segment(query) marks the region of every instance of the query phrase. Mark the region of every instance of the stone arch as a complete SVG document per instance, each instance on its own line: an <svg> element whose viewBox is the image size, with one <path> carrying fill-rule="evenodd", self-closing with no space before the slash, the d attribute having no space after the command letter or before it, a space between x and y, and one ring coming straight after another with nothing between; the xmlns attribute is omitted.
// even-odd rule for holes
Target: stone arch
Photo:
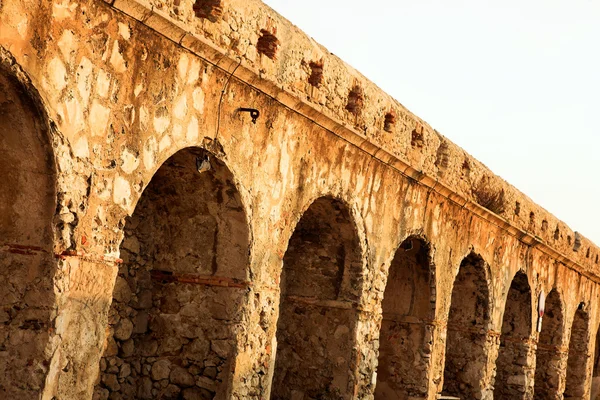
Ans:
<svg viewBox="0 0 600 400"><path fill-rule="evenodd" d="M454 282L448 320L446 344L446 357L444 373L443 393L464 398L480 398L485 386L485 372L488 358L490 321L490 306L489 279L488 266L478 254L471 253L461 261L459 270Z"/></svg>
<svg viewBox="0 0 600 400"><path fill-rule="evenodd" d="M494 399L512 399L524 398L531 382L529 375L532 370L530 364L532 349L531 335L532 329L532 297L531 290L527 276L524 272L518 271L513 278L508 292L504 310L498 354L496 362L496 378L494 388Z"/></svg>
<svg viewBox="0 0 600 400"><path fill-rule="evenodd" d="M188 398L220 399L228 397L239 332L244 318L250 275L249 260L250 236L246 214L232 174L225 164L206 150L198 148L186 148L177 152L162 164L142 194L131 217L127 218L120 250L123 261L115 286L109 318L109 331L106 348L100 364L101 380L95 391L96 398L103 399L113 392L125 398Z"/></svg>
<svg viewBox="0 0 600 400"><path fill-rule="evenodd" d="M589 329L589 314L584 310L585 304L581 302L575 313L571 327L571 332L569 342L566 377L566 382L564 394L564 399L583 399L586 393L586 389L585 385L587 376Z"/></svg>
<svg viewBox="0 0 600 400"><path fill-rule="evenodd" d="M0 297L2 304L0 315L0 351L4 352L0 360L0 398L38 398L43 388L51 355L48 347L56 313L56 300L54 290L54 277L57 265L54 255L54 219L57 201L56 186L57 182L55 163L47 118L38 95L16 72L0 66L0 170L2 177L0 184L0 236L1 240L0 261Z"/></svg>
<svg viewBox="0 0 600 400"><path fill-rule="evenodd" d="M379 338L379 353L377 371L377 381L375 389L375 399L409 398L426 398L428 389L428 372L432 347L432 331L435 312L435 279L430 246L426 241L415 236L411 236L402 242L396 252L390 265L387 282L382 303L382 319Z"/></svg>
<svg viewBox="0 0 600 400"><path fill-rule="evenodd" d="M565 352L563 349L563 334L565 327L565 323L563 313L563 304L560 294L557 289L552 289L546 299L545 306L545 310L542 322L542 327L537 345L536 362L534 385L534 398L542 400L545 399L556 398L559 394L561 386L561 382L565 380L564 371L564 366Z"/></svg>
<svg viewBox="0 0 600 400"><path fill-rule="evenodd" d="M277 349L271 399L306 398L351 398L353 389L356 355L353 349L357 319L357 307L362 288L362 253L355 224L345 203L330 197L320 197L313 202L303 214L291 237L283 261L279 317L277 327Z"/></svg>
<svg viewBox="0 0 600 400"><path fill-rule="evenodd" d="M591 385L591 395L590 400L597 400L600 395L600 328L597 328L596 331L595 344L593 356L592 380Z"/></svg>

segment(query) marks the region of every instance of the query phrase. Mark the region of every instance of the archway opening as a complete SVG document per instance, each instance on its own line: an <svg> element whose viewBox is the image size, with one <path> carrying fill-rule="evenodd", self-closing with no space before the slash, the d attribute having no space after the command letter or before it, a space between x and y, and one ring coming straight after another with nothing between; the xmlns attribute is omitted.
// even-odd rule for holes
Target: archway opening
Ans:
<svg viewBox="0 0 600 400"><path fill-rule="evenodd" d="M109 335L101 365L101 382L96 388L95 399L130 398L150 399L193 398L210 399L227 397L237 334L241 328L249 276L249 230L242 202L231 173L224 164L203 150L194 148L181 150L164 163L156 173L142 195L133 214L126 222L121 250L123 261L115 286L109 317ZM210 169L197 168L208 157Z"/></svg>
<svg viewBox="0 0 600 400"><path fill-rule="evenodd" d="M494 388L494 399L504 399L511 400L524 398L531 378L527 375L531 369L531 341L532 297L527 275L519 271L514 277L508 292L503 318L499 349L496 364L496 378Z"/></svg>
<svg viewBox="0 0 600 400"><path fill-rule="evenodd" d="M537 347L536 360L536 366L534 384L534 398L542 400L546 399L555 398L559 393L560 382L564 380L564 362L565 355L562 349L564 324L562 305L559 294L557 290L552 290L546 299L542 326Z"/></svg>
<svg viewBox="0 0 600 400"><path fill-rule="evenodd" d="M346 206L342 202L329 198L319 198L309 207L300 220L291 238L283 260L281 287L280 311L277 329L277 352L271 399L343 399L351 397L354 384L355 355L353 350L357 315L357 304L361 289L362 260L360 246L356 230Z"/></svg>
<svg viewBox="0 0 600 400"><path fill-rule="evenodd" d="M489 329L489 294L485 271L487 267L481 257L471 253L461 263L459 271L454 283L448 320L446 344L446 357L444 375L443 393L449 395L466 399L479 398L483 389L482 382L487 363L487 336Z"/></svg>
<svg viewBox="0 0 600 400"><path fill-rule="evenodd" d="M585 395L585 383L587 376L587 368L589 332L589 316L583 309L583 303L581 303L576 312L572 324L567 364L567 373L566 384L564 394L565 399L571 398L582 399Z"/></svg>
<svg viewBox="0 0 600 400"><path fill-rule="evenodd" d="M591 395L590 400L598 400L600 397L600 328L596 334L595 346L593 364L593 370L591 388Z"/></svg>
<svg viewBox="0 0 600 400"><path fill-rule="evenodd" d="M0 69L0 172L2 176L0 186L0 310L0 398L37 398L43 387L50 356L47 347L52 329L55 304L53 281L56 266L53 241L53 219L56 208L56 181L53 154L48 132L42 113L26 89L18 82Z"/></svg>
<svg viewBox="0 0 600 400"><path fill-rule="evenodd" d="M400 246L395 255L390 267L382 305L382 320L379 339L380 343L375 394L375 399L416 398L426 398L428 385L427 371L430 364L432 319L435 308L435 297L432 297L433 274L429 247L424 241L417 238L408 238Z"/></svg>

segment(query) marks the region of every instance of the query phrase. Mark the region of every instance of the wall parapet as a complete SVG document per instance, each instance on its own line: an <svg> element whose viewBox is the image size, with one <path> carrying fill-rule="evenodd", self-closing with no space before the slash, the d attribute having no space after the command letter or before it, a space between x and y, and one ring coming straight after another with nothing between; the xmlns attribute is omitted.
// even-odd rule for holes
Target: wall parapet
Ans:
<svg viewBox="0 0 600 400"><path fill-rule="evenodd" d="M212 19L195 17L191 3L183 2L177 7L172 0L103 0L111 6L144 24L228 74L230 78L250 86L356 147L405 176L503 230L523 243L537 249L595 282L600 283L598 268L599 248L541 207L409 111L385 92L306 35L295 26L258 0L237 0L223 1L221 16ZM498 214L478 204L477 191L482 185L489 190L502 195L503 209ZM273 58L261 55L257 49L261 28L279 37ZM315 79L303 57L294 67L290 59L298 55L319 60L319 86L314 86ZM342 103L346 92L349 99L358 89L360 107L349 108ZM246 44L243 50L240 41ZM307 79L298 79L305 74Z"/></svg>

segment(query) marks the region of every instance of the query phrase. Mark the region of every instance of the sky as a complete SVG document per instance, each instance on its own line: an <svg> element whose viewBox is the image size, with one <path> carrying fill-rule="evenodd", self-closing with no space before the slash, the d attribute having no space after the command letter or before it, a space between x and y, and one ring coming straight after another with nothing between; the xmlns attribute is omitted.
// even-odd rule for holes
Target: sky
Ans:
<svg viewBox="0 0 600 400"><path fill-rule="evenodd" d="M600 245L600 176L600 0L451 0L262 0L367 77L438 131L481 161L495 172L574 229Z"/></svg>

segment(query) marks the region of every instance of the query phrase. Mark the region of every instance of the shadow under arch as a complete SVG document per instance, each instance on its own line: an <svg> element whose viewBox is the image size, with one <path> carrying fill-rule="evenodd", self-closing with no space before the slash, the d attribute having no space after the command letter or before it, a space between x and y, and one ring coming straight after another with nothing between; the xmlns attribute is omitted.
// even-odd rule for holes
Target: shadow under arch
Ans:
<svg viewBox="0 0 600 400"><path fill-rule="evenodd" d="M462 261L453 286L447 329L446 350L444 373L443 394L455 396L462 398L481 398L482 392L486 389L484 380L488 357L489 344L494 340L490 333L490 306L491 302L489 286L489 273L488 266L480 255L471 252Z"/></svg>
<svg viewBox="0 0 600 400"><path fill-rule="evenodd" d="M95 391L98 398L106 398L109 391L125 398L196 398L217 399L228 398L231 389L232 369L245 308L250 276L250 234L245 210L232 173L223 162L204 149L193 147L179 150L160 166L139 199L134 212L126 221L121 251L122 264L116 282L109 317L109 333L103 357L100 364L101 380Z"/></svg>
<svg viewBox="0 0 600 400"><path fill-rule="evenodd" d="M539 337L536 356L536 366L534 384L534 399L544 400L545 399L554 398L559 395L560 382L565 380L565 362L566 355L563 349L563 336L565 329L565 322L563 314L564 305L559 292L556 288L551 290L546 299L545 306L545 310L542 322L542 328Z"/></svg>
<svg viewBox="0 0 600 400"><path fill-rule="evenodd" d="M513 278L508 292L504 310L500 341L500 345L496 362L496 378L494 388L494 399L511 399L527 398L531 397L530 386L530 380L534 377L529 375L532 368L531 364L532 343L531 339L532 329L532 293L526 273L518 271Z"/></svg>
<svg viewBox="0 0 600 400"><path fill-rule="evenodd" d="M328 196L318 198L306 209L296 226L283 259L279 316L277 328L277 349L271 399L305 398L348 398L352 396L355 377L356 354L353 350L358 312L357 307L362 291L362 252L356 226L347 205L340 200Z"/></svg>
<svg viewBox="0 0 600 400"><path fill-rule="evenodd" d="M2 306L0 310L0 351L4 352L0 360L0 398L38 398L43 389L51 355L49 348L56 310L56 301L54 291L54 280L57 264L54 255L54 217L56 213L56 169L49 122L39 95L16 63L6 63L7 58L6 51L0 48L0 170L2 177L0 184L0 299Z"/></svg>
<svg viewBox="0 0 600 400"><path fill-rule="evenodd" d="M597 400L598 396L600 396L600 326L597 326L595 330L596 330L596 335L594 348L593 359L592 377L591 386L591 400Z"/></svg>
<svg viewBox="0 0 600 400"><path fill-rule="evenodd" d="M571 327L571 332L569 342L566 377L566 382L564 394L564 399L581 399L585 398L586 392L587 366L588 356L588 347L590 336L589 332L590 318L584 303L580 303L575 313Z"/></svg>
<svg viewBox="0 0 600 400"><path fill-rule="evenodd" d="M377 371L377 381L375 389L375 399L410 398L426 398L428 390L428 374L432 350L433 322L435 311L435 267L432 262L431 245L421 237L414 235L404 240L397 249L390 266L382 304L382 319L379 338L379 353Z"/></svg>

